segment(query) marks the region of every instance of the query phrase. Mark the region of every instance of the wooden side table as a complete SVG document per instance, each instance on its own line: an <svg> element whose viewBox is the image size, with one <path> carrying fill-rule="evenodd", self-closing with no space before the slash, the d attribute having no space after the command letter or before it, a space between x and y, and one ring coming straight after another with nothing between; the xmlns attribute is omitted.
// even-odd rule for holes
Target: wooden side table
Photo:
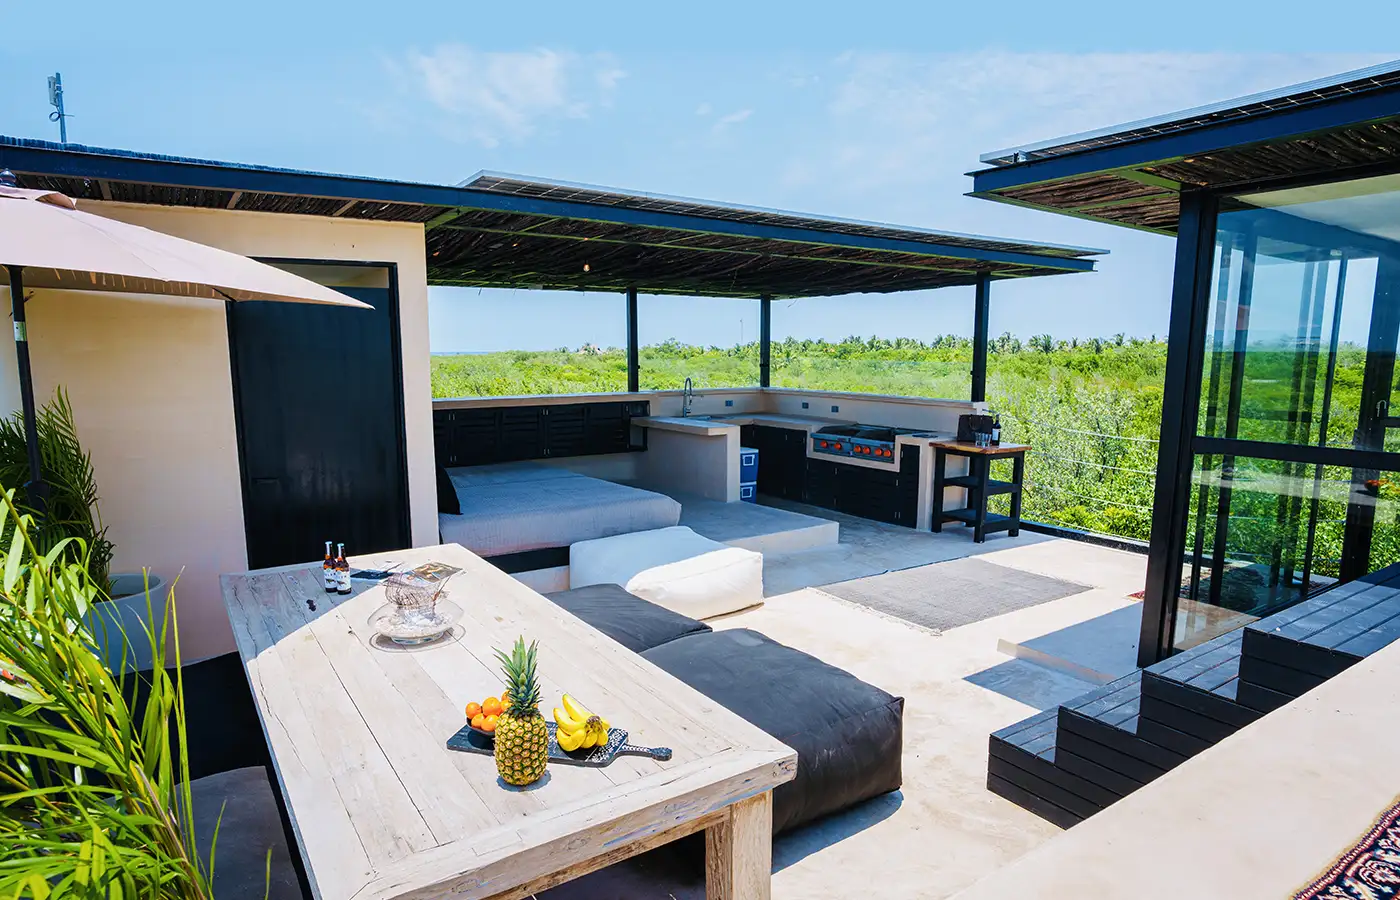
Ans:
<svg viewBox="0 0 1400 900"><path fill-rule="evenodd" d="M984 543L987 533L1005 530L1012 537L1019 535L1025 453L1032 448L1028 445L1003 443L982 448L971 442L949 441L932 441L935 452L931 530L936 533L941 532L944 521L958 521L973 528L975 543ZM965 487L968 491L968 507L960 510L944 510L943 491L949 486ZM990 479L991 461L1010 457L1013 461L1013 476L1010 482ZM969 475L948 477L944 473L948 455L967 457L969 461ZM988 513L987 505L990 497L1003 494L1010 494L1010 516Z"/></svg>

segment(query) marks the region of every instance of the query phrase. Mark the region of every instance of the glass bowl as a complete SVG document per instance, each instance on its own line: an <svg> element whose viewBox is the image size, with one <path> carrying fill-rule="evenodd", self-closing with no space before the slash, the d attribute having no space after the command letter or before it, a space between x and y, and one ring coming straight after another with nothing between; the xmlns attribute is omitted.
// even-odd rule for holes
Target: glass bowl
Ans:
<svg viewBox="0 0 1400 900"><path fill-rule="evenodd" d="M379 635L395 644L408 646L422 644L437 640L448 634L463 616L463 610L450 600L440 597L431 607L407 608L393 602L384 604L369 618L368 623Z"/></svg>

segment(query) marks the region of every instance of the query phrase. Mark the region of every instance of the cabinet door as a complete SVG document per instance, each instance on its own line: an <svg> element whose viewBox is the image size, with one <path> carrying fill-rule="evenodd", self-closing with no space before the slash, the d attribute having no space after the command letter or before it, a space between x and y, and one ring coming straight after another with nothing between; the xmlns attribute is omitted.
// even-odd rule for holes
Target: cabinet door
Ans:
<svg viewBox="0 0 1400 900"><path fill-rule="evenodd" d="M806 470L808 462L807 449L809 438L807 432L789 429L782 429L782 442L783 476L780 481L782 498L798 501L802 501Z"/></svg>

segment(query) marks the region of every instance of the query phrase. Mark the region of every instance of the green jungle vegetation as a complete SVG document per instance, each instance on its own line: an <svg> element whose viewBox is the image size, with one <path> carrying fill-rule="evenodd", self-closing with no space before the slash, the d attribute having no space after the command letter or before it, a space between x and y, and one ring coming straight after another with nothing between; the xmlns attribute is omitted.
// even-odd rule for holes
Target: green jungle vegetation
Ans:
<svg viewBox="0 0 1400 900"><path fill-rule="evenodd" d="M1034 445L1028 457L1023 514L1028 519L1143 540L1149 537L1166 352L1162 339L1125 337L1064 340L1041 334L1024 340L1005 333L989 343L988 403L1002 418L1005 440ZM970 389L971 341L951 334L930 340L849 337L841 341L787 339L773 344L773 386L927 397L967 397ZM1292 344L1251 344L1241 385L1239 438L1317 444L1326 400L1327 444L1350 447L1357 423L1365 349L1352 344L1339 347L1330 397L1326 397L1326 352L1298 352ZM1313 511L1313 468L1256 460L1236 460L1233 475L1224 602L1242 609L1252 606L1253 587L1290 568L1299 575ZM575 349L433 356L432 381L434 397L606 392L625 390L625 352L620 349L588 346ZM644 389L679 389L688 374L698 389L754 385L758 377L757 344L701 347L670 340L640 350L641 384ZM1323 469L1313 533L1317 576L1335 576L1348 503L1353 494L1351 469ZM1372 472L1370 487L1377 525L1372 555L1376 566L1400 558L1400 479ZM1198 458L1192 507L1193 545L1198 522L1203 552L1213 547L1222 460ZM1232 355L1217 351L1208 359L1200 426L1201 434L1222 434ZM1400 450L1400 439L1390 439L1386 449ZM1289 415L1296 395L1299 415Z"/></svg>

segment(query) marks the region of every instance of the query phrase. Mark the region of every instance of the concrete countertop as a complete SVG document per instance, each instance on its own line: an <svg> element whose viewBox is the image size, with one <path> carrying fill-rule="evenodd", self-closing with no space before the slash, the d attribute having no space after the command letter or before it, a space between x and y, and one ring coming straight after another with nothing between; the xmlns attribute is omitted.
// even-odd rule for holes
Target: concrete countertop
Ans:
<svg viewBox="0 0 1400 900"><path fill-rule="evenodd" d="M642 427L705 436L715 436L724 435L740 424L727 421L715 421L705 417L684 417L650 416L631 418L631 424Z"/></svg>
<svg viewBox="0 0 1400 900"><path fill-rule="evenodd" d="M631 423L638 426L705 435L716 435L725 433L726 429L752 424L779 427L810 432L825 426L837 424L857 424L847 420L792 416L768 413L736 413L727 415L667 416L655 416L632 418Z"/></svg>
<svg viewBox="0 0 1400 900"><path fill-rule="evenodd" d="M731 429L750 424L784 428L810 433L828 425L862 424L847 420L768 413L738 413L733 415L676 417L644 417L632 419L633 425L702 436L717 436L725 434ZM887 461L849 457L834 457L816 453L809 445L806 450L808 458L833 460L844 464L884 470L898 469L898 457ZM955 433L931 431L896 435L896 447L911 444L925 446L934 441L947 440L955 437Z"/></svg>

